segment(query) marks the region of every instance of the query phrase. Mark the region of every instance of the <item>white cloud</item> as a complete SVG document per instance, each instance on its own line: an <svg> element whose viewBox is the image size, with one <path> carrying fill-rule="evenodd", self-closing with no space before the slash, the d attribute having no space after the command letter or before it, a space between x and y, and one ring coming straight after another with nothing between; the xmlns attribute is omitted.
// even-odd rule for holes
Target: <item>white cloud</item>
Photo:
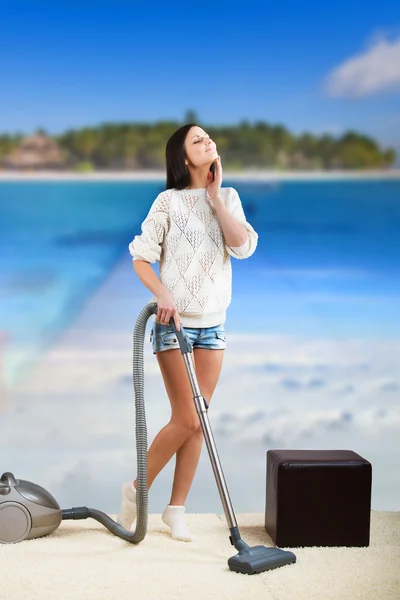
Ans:
<svg viewBox="0 0 400 600"><path fill-rule="evenodd" d="M383 92L400 90L400 38L393 41L383 39L375 40L364 52L350 58L333 70L326 79L325 90L329 96L344 97L364 97Z"/></svg>
<svg viewBox="0 0 400 600"><path fill-rule="evenodd" d="M396 372L399 367L400 344L396 341L370 341L343 339L304 339L299 336L230 334L223 370L219 386L231 383L233 375L236 380L235 389L248 378L251 384L266 380L282 388L311 390L318 387L318 381L330 375L330 384L334 382L340 387L357 383L357 390L364 382L368 389L395 384L397 379ZM68 343L54 347L38 365L28 380L15 390L16 397L29 397L38 401L69 396L72 403L76 397L86 396L86 404L93 398L107 398L118 389L130 394L132 387L132 351L130 337L123 334L97 331L85 332L84 339L80 336L71 337ZM144 354L146 389L157 387L161 382L157 362L147 342ZM296 381L296 386L284 385L289 381Z"/></svg>
<svg viewBox="0 0 400 600"><path fill-rule="evenodd" d="M209 415L225 473L228 477L238 511L259 510L263 503L266 451L270 448L348 448L359 452L374 463L376 508L394 507L396 490L393 486L393 472L387 465L396 463L396 456L400 457L398 392L400 388L400 341L305 339L295 336L229 335L228 348L220 381L212 401ZM78 331L62 344L51 349L30 378L14 395L10 408L0 415L0 436L7 455L2 470L11 470L19 477L35 481L50 490L62 505L92 504L112 513L117 509L120 482L135 473L136 462L132 381L131 338L122 333ZM156 360L147 342L145 354L145 394L149 444L170 416L169 405ZM206 450L203 455L189 507L192 511L221 510ZM173 460L153 489L151 510L160 511L172 481ZM251 505L248 495L241 492L243 477L251 494Z"/></svg>

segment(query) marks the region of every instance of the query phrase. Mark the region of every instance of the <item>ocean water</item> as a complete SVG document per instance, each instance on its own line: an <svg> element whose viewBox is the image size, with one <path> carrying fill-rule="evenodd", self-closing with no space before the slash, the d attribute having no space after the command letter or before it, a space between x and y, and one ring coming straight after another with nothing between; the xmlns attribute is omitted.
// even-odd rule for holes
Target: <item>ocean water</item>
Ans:
<svg viewBox="0 0 400 600"><path fill-rule="evenodd" d="M227 324L232 331L298 333L303 335L392 339L400 335L400 182L391 180L358 180L269 182L224 182L225 186L233 185L240 194L247 217L259 234L258 250L250 260L234 261L234 294ZM163 181L137 182L24 182L0 182L0 330L9 340L6 351L14 358L7 363L9 379L16 380L57 339L118 263L125 258L129 262L128 244L140 229L140 225L156 195L163 189Z"/></svg>

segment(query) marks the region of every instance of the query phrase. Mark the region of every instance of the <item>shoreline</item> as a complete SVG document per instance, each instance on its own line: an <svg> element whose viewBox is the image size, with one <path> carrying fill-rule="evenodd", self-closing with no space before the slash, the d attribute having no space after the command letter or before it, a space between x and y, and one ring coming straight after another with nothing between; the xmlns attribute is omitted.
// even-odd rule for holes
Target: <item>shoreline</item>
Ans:
<svg viewBox="0 0 400 600"><path fill-rule="evenodd" d="M359 171L268 171L252 170L237 172L224 171L223 178L234 181L282 181L309 180L313 181L324 180L385 179L400 179L400 168L391 170ZM165 181L165 171L139 171L121 172L115 171L105 172L79 173L72 171L59 172L55 171L28 172L0 171L0 181L77 181L81 182L88 181Z"/></svg>

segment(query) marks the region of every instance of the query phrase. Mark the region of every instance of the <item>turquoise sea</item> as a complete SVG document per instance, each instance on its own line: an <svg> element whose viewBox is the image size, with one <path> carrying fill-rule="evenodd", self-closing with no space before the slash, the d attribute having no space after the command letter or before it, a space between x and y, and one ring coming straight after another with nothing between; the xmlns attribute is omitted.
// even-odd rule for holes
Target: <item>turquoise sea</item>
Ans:
<svg viewBox="0 0 400 600"><path fill-rule="evenodd" d="M303 335L391 339L400 337L400 182L392 180L359 180L236 182L223 181L225 186L234 186L239 192L247 217L259 234L259 247L251 260L234 261L234 296L227 323L231 331L298 333ZM128 246L157 194L164 189L162 181L136 182L25 181L0 183L0 331L8 337L7 351L15 357L10 367L16 380L29 363L36 360L72 322L83 306L121 260L130 261Z"/></svg>

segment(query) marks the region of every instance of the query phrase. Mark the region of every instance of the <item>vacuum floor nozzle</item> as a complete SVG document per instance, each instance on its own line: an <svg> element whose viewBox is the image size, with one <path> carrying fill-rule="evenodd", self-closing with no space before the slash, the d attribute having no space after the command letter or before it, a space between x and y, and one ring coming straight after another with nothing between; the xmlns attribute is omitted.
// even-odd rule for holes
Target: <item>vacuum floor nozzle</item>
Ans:
<svg viewBox="0 0 400 600"><path fill-rule="evenodd" d="M264 546L254 546L245 548L241 550L234 556L228 559L228 565L231 571L249 575L256 574L291 564L296 562L296 557L292 552L283 550L278 548L268 548Z"/></svg>

